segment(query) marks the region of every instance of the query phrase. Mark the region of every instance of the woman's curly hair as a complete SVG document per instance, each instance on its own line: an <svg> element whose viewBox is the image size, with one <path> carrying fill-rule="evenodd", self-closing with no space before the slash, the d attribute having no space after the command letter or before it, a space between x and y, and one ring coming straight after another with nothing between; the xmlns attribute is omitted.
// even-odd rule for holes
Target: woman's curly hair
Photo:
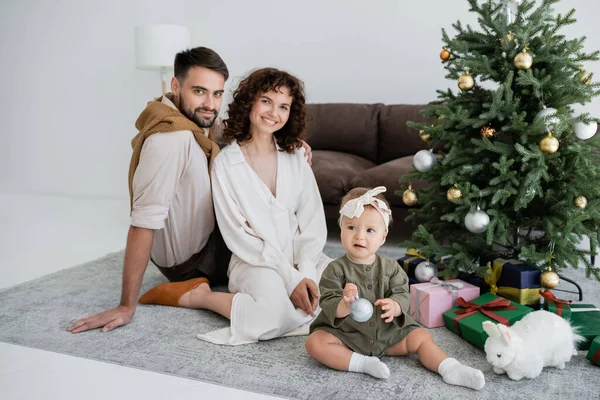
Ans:
<svg viewBox="0 0 600 400"><path fill-rule="evenodd" d="M233 101L229 104L228 117L224 122L225 126L223 136L228 142L234 139L241 144L252 140L250 129L250 112L255 101L264 93L284 87L289 88L292 99L289 118L286 124L274 134L277 143L282 150L288 153L294 153L295 149L301 147L300 135L304 132L306 124L306 113L304 89L303 82L286 72L273 68L264 68L255 71L241 81L233 96Z"/></svg>

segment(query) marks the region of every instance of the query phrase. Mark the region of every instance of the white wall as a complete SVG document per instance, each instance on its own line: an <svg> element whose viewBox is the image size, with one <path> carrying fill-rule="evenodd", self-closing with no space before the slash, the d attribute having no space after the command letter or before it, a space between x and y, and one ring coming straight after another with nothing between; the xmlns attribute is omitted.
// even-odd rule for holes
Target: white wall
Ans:
<svg viewBox="0 0 600 400"><path fill-rule="evenodd" d="M438 55L441 49L441 28L446 27L452 35L451 24L459 19L464 23L476 24L474 15L469 14L467 0L314 0L292 1L254 0L170 1L148 0L61 1L1 0L0 8L0 192L76 194L104 197L127 198L127 172L130 154L129 140L135 135L134 121L148 100L160 94L159 74L135 69L133 30L136 25L166 23L187 25L192 31L192 45L204 45L215 49L228 64L232 77L226 85L230 90L248 70L264 66L274 66L288 70L305 80L309 102L351 102L424 103L435 99L435 89L455 88L455 82L446 81ZM587 35L586 51L600 49L600 34L597 26L600 4L587 0L566 0L558 5L559 12L577 7L578 24L565 28L564 33L570 38ZM600 117L600 99L587 108ZM600 64L587 68L600 77Z"/></svg>

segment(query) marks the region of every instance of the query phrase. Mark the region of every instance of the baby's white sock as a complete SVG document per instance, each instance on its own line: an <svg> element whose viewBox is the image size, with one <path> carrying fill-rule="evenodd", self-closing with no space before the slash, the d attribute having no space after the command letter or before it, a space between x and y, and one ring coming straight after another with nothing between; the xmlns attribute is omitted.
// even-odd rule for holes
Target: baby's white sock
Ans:
<svg viewBox="0 0 600 400"><path fill-rule="evenodd" d="M442 376L444 381L449 384L467 387L477 390L480 390L485 384L485 379L483 374L481 371L462 364L455 359L450 357L443 360L438 367L438 373Z"/></svg>
<svg viewBox="0 0 600 400"><path fill-rule="evenodd" d="M352 372L356 372L365 373L377 378L384 379L389 378L390 374L389 369L386 364L380 361L377 357L369 356L365 356L355 352L353 352L351 358L349 366L348 371Z"/></svg>

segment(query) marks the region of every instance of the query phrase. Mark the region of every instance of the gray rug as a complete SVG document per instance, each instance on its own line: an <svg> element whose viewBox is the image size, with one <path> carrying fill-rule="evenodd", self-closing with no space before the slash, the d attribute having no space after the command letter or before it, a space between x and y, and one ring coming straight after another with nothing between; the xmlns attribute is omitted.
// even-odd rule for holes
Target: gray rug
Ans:
<svg viewBox="0 0 600 400"><path fill-rule="evenodd" d="M600 399L600 390L597 384L600 370L585 359L585 352L580 352L564 370L547 369L535 380L512 381L505 376L495 375L486 360L484 353L444 328L431 329L435 341L451 355L467 364L484 371L487 385L479 392L445 384L438 375L424 369L415 357L394 358L383 357L393 373L388 380L379 380L360 374L334 371L322 366L306 355L304 348L305 337L286 338L237 347L224 347L202 342L196 338L196 334L227 326L229 321L208 311L155 306L139 306L132 323L109 333L102 333L97 330L76 335L66 332L65 327L79 317L113 307L119 299L123 255L122 251L79 266L0 291L0 341L218 384L244 390L295 399L377 399L406 398L429 399L542 399ZM582 271L574 271L569 274L583 286L585 302L600 305L600 285L584 277ZM165 280L154 267L149 267L141 290L145 290ZM326 251L333 256L340 254L340 247L330 246ZM398 250L386 252L392 256Z"/></svg>

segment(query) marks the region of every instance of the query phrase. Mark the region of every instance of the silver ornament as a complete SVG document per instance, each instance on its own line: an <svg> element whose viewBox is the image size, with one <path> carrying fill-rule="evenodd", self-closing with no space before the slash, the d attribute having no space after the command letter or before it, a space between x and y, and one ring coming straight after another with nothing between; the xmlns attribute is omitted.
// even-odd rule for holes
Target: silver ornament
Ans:
<svg viewBox="0 0 600 400"><path fill-rule="evenodd" d="M504 0L505 4L504 5L504 10L503 10L505 18L506 26L507 26L513 23L518 12L518 6L520 5L521 1L522 0Z"/></svg>
<svg viewBox="0 0 600 400"><path fill-rule="evenodd" d="M484 211L483 212L478 206L476 211L471 211L465 216L464 223L466 227L470 232L475 233L482 233L486 231L490 221L489 215Z"/></svg>
<svg viewBox="0 0 600 400"><path fill-rule="evenodd" d="M373 314L373 306L370 301L364 298L358 298L358 296L354 296L356 300L350 305L350 315L355 321L360 322L364 322L369 320Z"/></svg>
<svg viewBox="0 0 600 400"><path fill-rule="evenodd" d="M557 110L553 108L544 106L544 107L536 116L536 118L540 118L544 120L546 125L546 129L552 130L559 122L560 124L560 120L557 115L556 117Z"/></svg>
<svg viewBox="0 0 600 400"><path fill-rule="evenodd" d="M437 161L436 157L431 150L419 150L415 155L413 159L413 164L416 170L420 172L427 172L433 168Z"/></svg>
<svg viewBox="0 0 600 400"><path fill-rule="evenodd" d="M428 261L424 261L419 263L415 269L415 278L420 282L429 282L437 273L437 269L434 264Z"/></svg>
<svg viewBox="0 0 600 400"><path fill-rule="evenodd" d="M573 123L573 130L576 137L580 139L585 140L589 139L595 135L598 127L597 121L593 121L589 123L579 122Z"/></svg>

